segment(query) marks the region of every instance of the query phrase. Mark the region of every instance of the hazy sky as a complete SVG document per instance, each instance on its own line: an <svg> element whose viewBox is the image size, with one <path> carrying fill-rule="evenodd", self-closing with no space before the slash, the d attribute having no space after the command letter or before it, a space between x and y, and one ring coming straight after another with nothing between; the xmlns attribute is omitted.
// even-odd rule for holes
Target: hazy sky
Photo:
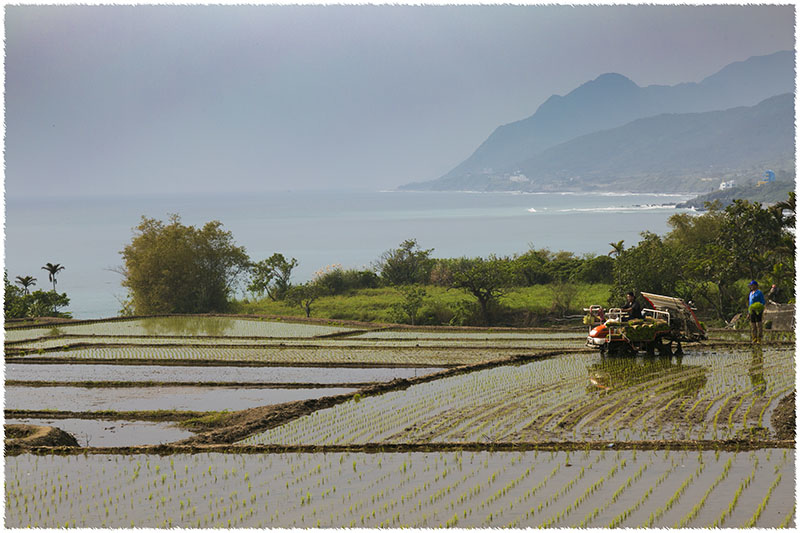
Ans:
<svg viewBox="0 0 800 533"><path fill-rule="evenodd" d="M527 117L552 94L564 94L605 72L620 72L642 86L700 80L734 61L794 48L794 6L521 6L438 6L137 6L9 6L5 7L6 189L8 197L35 195L289 190L340 188L390 189L407 182L437 178L465 159L499 125Z"/></svg>

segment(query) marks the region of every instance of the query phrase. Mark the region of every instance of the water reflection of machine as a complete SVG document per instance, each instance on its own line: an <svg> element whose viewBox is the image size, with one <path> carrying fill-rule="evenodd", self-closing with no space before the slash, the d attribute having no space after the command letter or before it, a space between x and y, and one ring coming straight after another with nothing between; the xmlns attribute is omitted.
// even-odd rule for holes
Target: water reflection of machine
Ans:
<svg viewBox="0 0 800 533"><path fill-rule="evenodd" d="M590 327L586 345L611 354L635 354L642 350L652 355L656 352L662 356L673 355L673 342L676 346L674 353L681 354L681 342L706 340L707 336L704 328L698 320L693 309L681 299L644 292L642 294L650 307L643 309L643 319L628 321L626 312L618 308L613 308L606 311L600 305L594 305L584 309L588 313L584 321Z"/></svg>
<svg viewBox="0 0 800 533"><path fill-rule="evenodd" d="M589 390L618 390L633 387L651 382L662 391L671 391L680 396L696 395L705 385L707 380L706 374L708 369L701 365L684 365L682 355L659 357L626 357L606 356L588 368Z"/></svg>

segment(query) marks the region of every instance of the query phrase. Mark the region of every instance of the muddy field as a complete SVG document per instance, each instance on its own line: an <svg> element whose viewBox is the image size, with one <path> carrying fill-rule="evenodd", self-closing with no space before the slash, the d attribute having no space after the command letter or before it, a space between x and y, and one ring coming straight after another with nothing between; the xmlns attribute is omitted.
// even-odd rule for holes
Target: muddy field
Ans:
<svg viewBox="0 0 800 533"><path fill-rule="evenodd" d="M79 447L55 448L7 441L5 526L12 527L647 527L794 527L794 340L782 332L761 347L751 347L726 330L702 345L685 345L683 353L665 357L607 358L584 347L585 330L496 330L374 327L366 324L304 323L212 316L106 320L6 330L6 419L12 423L59 427L74 436Z"/></svg>

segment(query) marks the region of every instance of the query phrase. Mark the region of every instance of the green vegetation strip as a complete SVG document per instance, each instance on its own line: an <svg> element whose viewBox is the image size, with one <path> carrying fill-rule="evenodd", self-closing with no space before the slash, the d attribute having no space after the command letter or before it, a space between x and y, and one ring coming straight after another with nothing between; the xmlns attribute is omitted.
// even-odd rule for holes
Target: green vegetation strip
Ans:
<svg viewBox="0 0 800 533"><path fill-rule="evenodd" d="M649 450L670 451L749 451L764 449L795 449L794 440L688 440L684 441L644 441L612 442L606 441L584 442L569 441L517 443L407 443L385 444L377 443L338 445L270 445L194 444L167 444L121 447L75 447L59 446L55 447L41 446L28 448L24 452L43 455L59 454L64 455L101 455L148 454L159 455L211 453L261 454L266 453L384 453L473 451L478 452L566 451L613 451L630 450L645 451ZM6 451L10 455L17 455L23 451L16 448Z"/></svg>

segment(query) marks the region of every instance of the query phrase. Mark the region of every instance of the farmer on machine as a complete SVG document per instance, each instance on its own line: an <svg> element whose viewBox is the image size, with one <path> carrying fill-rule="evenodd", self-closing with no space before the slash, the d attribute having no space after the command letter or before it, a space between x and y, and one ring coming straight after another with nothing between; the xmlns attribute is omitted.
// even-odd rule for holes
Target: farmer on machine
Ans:
<svg viewBox="0 0 800 533"><path fill-rule="evenodd" d="M642 305L637 301L633 292L629 292L626 294L627 302L621 309L628 312L628 320L635 319L639 319L643 318L642 311Z"/></svg>
<svg viewBox="0 0 800 533"><path fill-rule="evenodd" d="M759 290L757 281L753 280L749 285L750 291L748 299L748 309L751 328L751 339L753 343L760 344L762 339L763 331L762 317L765 305L765 299L763 293Z"/></svg>

